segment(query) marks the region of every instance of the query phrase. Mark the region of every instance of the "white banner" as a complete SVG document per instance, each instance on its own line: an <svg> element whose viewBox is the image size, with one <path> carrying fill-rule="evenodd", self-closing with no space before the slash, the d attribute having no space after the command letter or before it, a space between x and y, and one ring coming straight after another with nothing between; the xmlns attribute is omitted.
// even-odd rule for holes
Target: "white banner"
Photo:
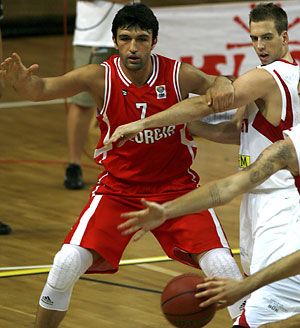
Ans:
<svg viewBox="0 0 300 328"><path fill-rule="evenodd" d="M238 76L248 70L260 64L259 60L256 55L252 47L249 35L248 22L249 13L254 4L253 2L244 2L240 3L216 4L153 8L160 24L158 42L155 51L162 55L190 63L208 73L216 75L233 75ZM289 24L290 51L295 59L300 63L300 0L288 0L278 2L288 14Z"/></svg>

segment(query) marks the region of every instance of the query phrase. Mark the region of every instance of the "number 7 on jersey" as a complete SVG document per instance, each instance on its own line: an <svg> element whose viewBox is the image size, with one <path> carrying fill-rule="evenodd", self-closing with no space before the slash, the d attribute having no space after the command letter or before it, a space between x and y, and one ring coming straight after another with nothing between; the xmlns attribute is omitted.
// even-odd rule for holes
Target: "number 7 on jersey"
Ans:
<svg viewBox="0 0 300 328"><path fill-rule="evenodd" d="M144 119L146 116L147 107L147 103L136 103L136 108L141 110L141 119Z"/></svg>

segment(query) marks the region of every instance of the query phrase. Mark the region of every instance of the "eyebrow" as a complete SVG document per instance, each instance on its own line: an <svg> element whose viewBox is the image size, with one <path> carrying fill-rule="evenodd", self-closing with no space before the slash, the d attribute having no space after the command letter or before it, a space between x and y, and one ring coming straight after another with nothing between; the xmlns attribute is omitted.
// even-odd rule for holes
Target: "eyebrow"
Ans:
<svg viewBox="0 0 300 328"><path fill-rule="evenodd" d="M265 33L265 34L257 36L255 35L250 34L250 37L253 38L264 37L269 36L273 36L273 33Z"/></svg>
<svg viewBox="0 0 300 328"><path fill-rule="evenodd" d="M150 36L150 34L146 32L142 32L142 33L137 34L140 36ZM130 35L127 33L125 32L127 31L123 31L118 34L120 35Z"/></svg>

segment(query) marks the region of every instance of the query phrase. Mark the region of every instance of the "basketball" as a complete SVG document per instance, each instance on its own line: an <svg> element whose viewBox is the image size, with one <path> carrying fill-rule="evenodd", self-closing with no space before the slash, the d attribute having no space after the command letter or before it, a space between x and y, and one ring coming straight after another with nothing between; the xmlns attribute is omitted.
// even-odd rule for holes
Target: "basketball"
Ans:
<svg viewBox="0 0 300 328"><path fill-rule="evenodd" d="M214 316L216 310L214 305L204 308L200 308L199 305L204 299L195 298L196 291L196 285L204 281L200 275L191 273L187 273L178 276L169 281L169 282L165 287L162 293L161 300L161 305L162 311L167 320L175 327L186 328L199 328L205 326Z"/></svg>

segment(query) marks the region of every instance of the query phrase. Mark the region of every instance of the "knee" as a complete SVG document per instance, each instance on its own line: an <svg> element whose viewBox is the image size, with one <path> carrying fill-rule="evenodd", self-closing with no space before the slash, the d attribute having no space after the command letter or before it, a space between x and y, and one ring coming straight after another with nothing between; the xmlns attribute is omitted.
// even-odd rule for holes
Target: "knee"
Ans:
<svg viewBox="0 0 300 328"><path fill-rule="evenodd" d="M88 268L92 264L93 258L91 253L87 250L83 248L73 245L64 245L60 251L55 256L52 269L50 271L47 282L49 286L60 291L64 291L71 287Z"/></svg>

